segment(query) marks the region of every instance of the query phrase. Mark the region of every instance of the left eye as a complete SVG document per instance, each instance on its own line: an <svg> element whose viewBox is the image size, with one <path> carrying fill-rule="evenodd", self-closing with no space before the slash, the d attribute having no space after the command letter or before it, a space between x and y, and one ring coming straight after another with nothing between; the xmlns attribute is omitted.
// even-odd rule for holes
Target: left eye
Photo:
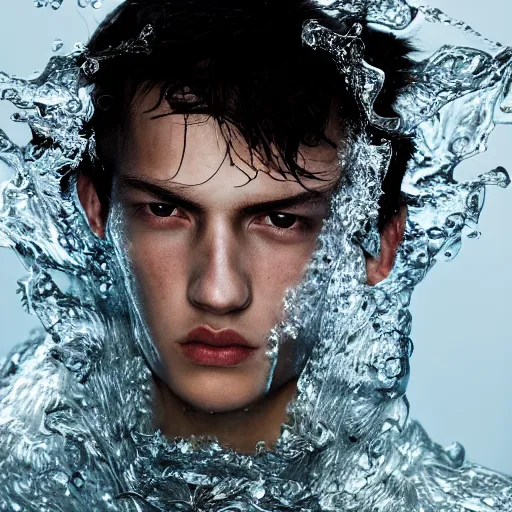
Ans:
<svg viewBox="0 0 512 512"><path fill-rule="evenodd" d="M282 213L273 213L266 216L266 219L268 219L267 223L279 228L286 229L290 228L297 222L298 218L296 215L286 213Z"/></svg>
<svg viewBox="0 0 512 512"><path fill-rule="evenodd" d="M149 208L152 214L159 217L167 217L171 216L176 211L176 207L172 205L163 203L153 203L148 205Z"/></svg>

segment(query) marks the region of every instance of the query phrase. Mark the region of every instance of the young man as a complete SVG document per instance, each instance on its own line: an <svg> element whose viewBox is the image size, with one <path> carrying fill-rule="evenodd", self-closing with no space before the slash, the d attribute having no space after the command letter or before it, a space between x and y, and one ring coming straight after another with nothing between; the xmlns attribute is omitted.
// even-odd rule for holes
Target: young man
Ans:
<svg viewBox="0 0 512 512"><path fill-rule="evenodd" d="M358 2L333 2L325 12L312 0L265 1L197 0L127 0L101 25L84 54L54 58L39 81L12 80L7 96L27 112L35 138L23 152L4 139L3 156L16 165L16 176L4 195L7 238L33 273L24 289L27 306L39 314L48 333L21 346L0 369L0 509L11 511L266 511L506 511L512 502L512 483L508 478L466 461L460 444L444 449L430 440L420 425L409 418L405 393L411 344L408 336L410 287L422 277L430 260L414 238L422 229L413 196L411 227L395 275L387 281L403 232L405 211L400 202L400 185L410 154L410 144L370 124L392 125L393 100L408 78L408 45L365 25L377 15L385 27L392 18L398 28L415 16L404 2ZM475 71L475 55L455 47L443 63L437 90L460 94L460 76ZM451 151L462 124L473 135L475 119L487 119L479 109L450 130L433 131ZM434 208L429 188L447 171L441 159L439 173L432 175L418 162L428 208ZM372 228L381 177L392 150L391 164L384 180L377 230ZM75 281L67 295L55 282L52 272L64 270ZM425 109L425 83L415 74L420 95L408 107ZM301 311L290 309L290 292L299 294ZM304 22L320 30L303 39ZM382 72L386 73L384 87L373 106ZM462 229L450 214L444 228ZM308 47L314 41L322 43L333 52ZM495 65L477 67L497 76ZM286 315L305 320L299 329ZM96 106L91 121L91 94Z"/></svg>
<svg viewBox="0 0 512 512"><path fill-rule="evenodd" d="M281 347L275 369L267 354L269 333L282 318L285 291L300 283L330 205L330 199L343 174L339 156L349 151L349 136L366 130L376 141L385 135L369 125L353 94L330 56L302 45L301 34L305 21L314 20L343 36L358 19L337 21L309 0L235 2L198 0L126 1L108 17L88 43L87 59L100 65L90 76L97 109L92 122L97 142L97 159L84 166L77 187L92 230L103 238L111 209L122 211L128 256L135 276L142 313L160 357L162 369L154 369L156 426L169 438L208 435L242 453L252 453L260 440L271 446L277 439L301 369L295 341L287 340ZM367 257L368 283L376 284L389 274L404 230L404 211L400 209L400 185L411 150L409 142L392 139L393 161L383 187L380 216L381 250L378 258ZM390 36L364 29L365 59L386 72L386 83L375 107L380 115L393 116L392 104L397 90L406 83L409 45Z"/></svg>

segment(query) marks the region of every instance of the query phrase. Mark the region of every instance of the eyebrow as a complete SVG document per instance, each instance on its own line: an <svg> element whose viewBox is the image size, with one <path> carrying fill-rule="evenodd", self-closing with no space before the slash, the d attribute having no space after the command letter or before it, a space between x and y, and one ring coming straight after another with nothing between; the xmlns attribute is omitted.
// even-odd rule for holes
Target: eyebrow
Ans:
<svg viewBox="0 0 512 512"><path fill-rule="evenodd" d="M199 203L174 191L153 182L129 176L120 176L118 182L120 187L142 191L148 193L165 202L188 209L190 211L198 213L203 213L207 210ZM332 192L331 188L323 191L313 190L306 190L293 196L245 205L240 209L243 214L250 215L261 213L271 210L276 210L289 208L306 205L319 205L329 201Z"/></svg>

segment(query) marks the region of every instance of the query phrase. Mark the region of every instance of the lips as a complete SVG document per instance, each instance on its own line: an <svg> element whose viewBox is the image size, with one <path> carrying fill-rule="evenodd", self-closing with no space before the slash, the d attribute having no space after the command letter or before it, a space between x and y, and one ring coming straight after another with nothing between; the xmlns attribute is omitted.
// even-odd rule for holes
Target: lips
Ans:
<svg viewBox="0 0 512 512"><path fill-rule="evenodd" d="M257 348L250 345L246 339L235 331L228 329L217 331L202 326L192 330L188 335L184 343L181 344L181 349L185 357L197 364L208 366L235 366L241 363L256 352Z"/></svg>

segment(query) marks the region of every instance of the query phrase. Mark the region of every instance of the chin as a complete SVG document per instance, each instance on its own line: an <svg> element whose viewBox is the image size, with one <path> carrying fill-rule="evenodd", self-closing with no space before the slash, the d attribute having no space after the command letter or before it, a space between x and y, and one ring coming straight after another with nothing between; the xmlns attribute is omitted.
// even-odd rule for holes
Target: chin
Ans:
<svg viewBox="0 0 512 512"><path fill-rule="evenodd" d="M171 386L172 391L183 401L195 409L205 412L212 412L216 413L231 412L247 408L265 396L267 387L267 379L263 376L257 376L239 372L232 374L208 368L201 372L195 372L195 377L173 382Z"/></svg>

